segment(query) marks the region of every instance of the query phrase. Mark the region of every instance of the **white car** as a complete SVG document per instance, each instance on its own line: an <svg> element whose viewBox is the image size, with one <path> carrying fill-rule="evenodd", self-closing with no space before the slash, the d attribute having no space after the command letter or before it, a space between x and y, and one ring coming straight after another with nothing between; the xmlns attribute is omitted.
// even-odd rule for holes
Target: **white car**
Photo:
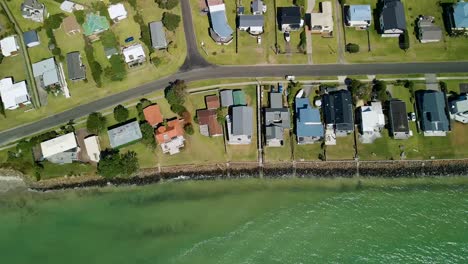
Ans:
<svg viewBox="0 0 468 264"><path fill-rule="evenodd" d="M416 114L414 112L410 112L408 115L408 119L411 121L415 122L416 120Z"/></svg>
<svg viewBox="0 0 468 264"><path fill-rule="evenodd" d="M285 78L287 81L294 81L295 80L295 76L291 75L286 75Z"/></svg>
<svg viewBox="0 0 468 264"><path fill-rule="evenodd" d="M290 33L289 32L285 32L284 35L284 39L285 37L286 42L290 42Z"/></svg>

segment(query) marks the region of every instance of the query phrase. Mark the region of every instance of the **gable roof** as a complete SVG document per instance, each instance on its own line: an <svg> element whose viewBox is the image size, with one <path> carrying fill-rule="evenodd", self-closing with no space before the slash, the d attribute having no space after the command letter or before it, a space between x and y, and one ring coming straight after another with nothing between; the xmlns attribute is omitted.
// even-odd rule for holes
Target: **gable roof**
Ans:
<svg viewBox="0 0 468 264"><path fill-rule="evenodd" d="M25 81L14 83L12 78L5 78L0 80L0 96L3 103L5 109L13 109L17 108L18 104L29 102L29 97Z"/></svg>
<svg viewBox="0 0 468 264"><path fill-rule="evenodd" d="M290 118L289 109L287 108L267 108L264 110L265 114L265 125L268 126L273 125L278 126L284 128L290 128Z"/></svg>
<svg viewBox="0 0 468 264"><path fill-rule="evenodd" d="M98 14L90 13L86 15L86 20L84 24L82 25L84 30L84 35L89 36L109 29L110 25L109 22L106 17L97 15Z"/></svg>
<svg viewBox="0 0 468 264"><path fill-rule="evenodd" d="M43 157L47 158L60 153L77 148L78 147L76 139L74 132L72 132L67 134L42 142L40 145Z"/></svg>
<svg viewBox="0 0 468 264"><path fill-rule="evenodd" d="M156 22L152 22L149 24L151 39L152 47L156 49L162 49L167 47L167 42L165 33L162 22L160 21L154 21Z"/></svg>
<svg viewBox="0 0 468 264"><path fill-rule="evenodd" d="M416 100L418 108L420 123L421 121L421 129L424 131L449 131L449 122L447 116L445 112L446 104L444 95L442 92L430 90L426 90L424 91L418 91L416 94Z"/></svg>
<svg viewBox="0 0 468 264"><path fill-rule="evenodd" d="M210 95L205 97L205 101L206 103L207 109L216 109L220 107L219 97L215 95Z"/></svg>
<svg viewBox="0 0 468 264"><path fill-rule="evenodd" d="M217 35L223 38L227 38L231 36L233 32L232 28L229 25L227 19L225 7L224 3L222 4L215 5L211 6L210 4L209 8L211 23L212 28Z"/></svg>
<svg viewBox="0 0 468 264"><path fill-rule="evenodd" d="M232 134L235 135L247 135L251 136L253 132L253 110L251 107L247 106L236 106L232 108Z"/></svg>
<svg viewBox="0 0 468 264"><path fill-rule="evenodd" d="M48 86L53 84L60 83L59 78L57 66L54 57L51 57L51 58L40 61L32 64L33 72L34 77L42 77L44 85L44 86Z"/></svg>
<svg viewBox="0 0 468 264"><path fill-rule="evenodd" d="M86 138L85 137L84 142L86 151L88 156L90 160L95 162L99 162L100 158L100 148L98 138L97 136L90 136Z"/></svg>
<svg viewBox="0 0 468 264"><path fill-rule="evenodd" d="M224 107L228 107L233 105L234 103L233 98L233 94L232 90L222 90L221 92L220 90L221 104Z"/></svg>
<svg viewBox="0 0 468 264"><path fill-rule="evenodd" d="M382 17L384 22L383 25L384 30L393 29L407 30L406 29L406 21L404 9L403 4L398 0L384 0L384 5L382 10L381 17Z"/></svg>
<svg viewBox="0 0 468 264"><path fill-rule="evenodd" d="M1 39L0 42L0 46L2 54L6 57L10 56L18 52L19 48L18 44L17 43L16 38L14 35Z"/></svg>
<svg viewBox="0 0 468 264"><path fill-rule="evenodd" d="M37 32L35 30L31 30L23 33L23 35L24 41L27 46L30 44L34 43L38 43L39 42L39 38Z"/></svg>
<svg viewBox="0 0 468 264"><path fill-rule="evenodd" d="M210 109L205 109L203 110L197 110L197 114L198 120L200 126L205 125L209 126L208 127L208 131L210 136L219 135L223 134L223 129L222 127L217 120L217 114L216 110Z"/></svg>
<svg viewBox="0 0 468 264"><path fill-rule="evenodd" d="M268 95L270 95L270 107L273 108L282 108L283 106L283 98L282 93L276 93L272 92Z"/></svg>
<svg viewBox="0 0 468 264"><path fill-rule="evenodd" d="M108 8L109 17L113 20L120 17L125 17L127 16L127 12L123 4L121 3L117 3L119 4L110 5Z"/></svg>
<svg viewBox="0 0 468 264"><path fill-rule="evenodd" d="M112 47L104 47L104 52L107 58L109 58L113 56L114 55L118 55L119 53L119 52L116 48Z"/></svg>
<svg viewBox="0 0 468 264"><path fill-rule="evenodd" d="M142 135L138 121L134 121L108 130L108 134L110 142L110 147L114 148L133 142L142 138Z"/></svg>
<svg viewBox="0 0 468 264"><path fill-rule="evenodd" d="M265 129L265 134L266 140L276 139L281 140L285 139L284 138L284 131L281 127L275 126L267 126Z"/></svg>
<svg viewBox="0 0 468 264"><path fill-rule="evenodd" d="M253 14L254 13L258 13L263 12L263 1L259 0L254 0L251 5L252 9Z"/></svg>
<svg viewBox="0 0 468 264"><path fill-rule="evenodd" d="M394 133L397 132L405 132L405 133L409 132L409 124L408 120L406 107L406 103L400 100L392 99L394 100L389 101L389 123Z"/></svg>
<svg viewBox="0 0 468 264"><path fill-rule="evenodd" d="M36 9L42 9L43 7L43 6L39 1L35 0L24 0L22 4L23 5Z"/></svg>
<svg viewBox="0 0 468 264"><path fill-rule="evenodd" d="M262 15L240 15L239 18L239 27L263 27L264 23L264 16Z"/></svg>
<svg viewBox="0 0 468 264"><path fill-rule="evenodd" d="M167 127L164 126L160 126L156 131L156 136L155 136L158 143L161 144L166 143L172 140L173 138L184 135L184 131L182 125L184 121L182 120L176 119L167 122Z"/></svg>
<svg viewBox="0 0 468 264"><path fill-rule="evenodd" d="M289 7L278 7L277 10L278 18L278 22L280 25L289 24L300 24L301 22L301 15L300 8L296 6L293 6Z"/></svg>
<svg viewBox="0 0 468 264"><path fill-rule="evenodd" d="M385 124L385 120L381 104L380 102L372 102L372 106L362 106L360 107L361 113L361 128L363 132L373 132L376 128L383 127Z"/></svg>
<svg viewBox="0 0 468 264"><path fill-rule="evenodd" d="M146 121L152 126L154 127L156 125L163 122L163 116L160 110L160 106L156 104L157 105L150 105L143 109L144 116Z"/></svg>
<svg viewBox="0 0 468 264"><path fill-rule="evenodd" d="M75 5L73 2L69 1L63 1L60 6L60 9L66 12L71 13L72 13Z"/></svg>
<svg viewBox="0 0 468 264"><path fill-rule="evenodd" d="M452 114L463 113L468 111L468 98L466 94L463 94L452 100L449 101L450 111Z"/></svg>
<svg viewBox="0 0 468 264"><path fill-rule="evenodd" d="M372 16L371 7L370 5L350 5L348 10L349 18L350 21L370 21L372 20Z"/></svg>
<svg viewBox="0 0 468 264"><path fill-rule="evenodd" d="M122 52L124 56L126 64L132 62L141 58L146 58L146 56L142 45L140 44L137 44L130 46L123 49Z"/></svg>
<svg viewBox="0 0 468 264"><path fill-rule="evenodd" d="M246 105L247 103L246 104L245 94L243 90L235 90L232 92L233 98L233 105Z"/></svg>
<svg viewBox="0 0 468 264"><path fill-rule="evenodd" d="M298 137L324 137L324 129L323 125L321 121L320 114L319 110L311 107L310 102L308 98L295 98L296 123L296 133Z"/></svg>
<svg viewBox="0 0 468 264"><path fill-rule="evenodd" d="M74 80L78 80L85 79L86 75L86 72L82 64L80 54L77 50L76 52L71 52L66 55L67 62L68 74L69 79Z"/></svg>
<svg viewBox="0 0 468 264"><path fill-rule="evenodd" d="M335 125L335 130L354 131L353 108L351 95L348 90L338 90L340 91L331 92L323 96L322 101L322 108L324 112L324 118L326 124L331 124Z"/></svg>
<svg viewBox="0 0 468 264"><path fill-rule="evenodd" d="M468 28L468 3L460 1L460 2L455 3L454 6L453 15L456 29L457 28Z"/></svg>

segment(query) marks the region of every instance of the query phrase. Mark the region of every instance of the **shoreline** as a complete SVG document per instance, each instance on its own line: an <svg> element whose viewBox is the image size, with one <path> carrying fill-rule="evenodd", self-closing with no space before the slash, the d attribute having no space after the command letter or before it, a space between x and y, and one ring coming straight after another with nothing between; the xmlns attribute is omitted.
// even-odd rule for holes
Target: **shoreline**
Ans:
<svg viewBox="0 0 468 264"><path fill-rule="evenodd" d="M135 185L139 186L159 183L166 181L206 180L256 178L273 179L293 179L302 178L306 179L363 178L424 178L439 177L468 176L468 158L459 160L430 160L408 161L345 161L289 162L267 163L261 166L256 162L220 163L200 165L184 165L147 169L143 169L131 177L107 179L99 176L87 177L73 177L59 178L29 183L27 187L32 191L43 192L61 190L113 186L126 186Z"/></svg>

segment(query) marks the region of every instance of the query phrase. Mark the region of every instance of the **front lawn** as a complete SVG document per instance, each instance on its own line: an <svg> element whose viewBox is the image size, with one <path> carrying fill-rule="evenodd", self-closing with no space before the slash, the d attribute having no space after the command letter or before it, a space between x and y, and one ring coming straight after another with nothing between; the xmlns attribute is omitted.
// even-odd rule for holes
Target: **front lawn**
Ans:
<svg viewBox="0 0 468 264"><path fill-rule="evenodd" d="M317 64L324 63L337 63L338 56L337 51L338 53L338 27L343 25L336 24L337 19L335 15L335 9L339 7L336 5L336 1L332 1L333 18L334 22L333 37L329 38L325 38L318 34L312 34L312 52L313 62ZM315 6L313 12L319 12L319 3L323 1L315 1Z"/></svg>

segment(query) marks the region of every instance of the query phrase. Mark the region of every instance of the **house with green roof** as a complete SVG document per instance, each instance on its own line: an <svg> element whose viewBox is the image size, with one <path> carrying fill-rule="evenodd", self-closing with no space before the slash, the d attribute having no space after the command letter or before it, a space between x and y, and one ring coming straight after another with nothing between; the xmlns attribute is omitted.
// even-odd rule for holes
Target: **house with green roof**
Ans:
<svg viewBox="0 0 468 264"><path fill-rule="evenodd" d="M244 91L240 90L234 90L232 94L233 94L233 104L236 106L240 105L244 105L248 104L246 102L245 95Z"/></svg>
<svg viewBox="0 0 468 264"><path fill-rule="evenodd" d="M84 24L82 25L84 30L84 34L87 36L95 36L100 33L109 29L110 25L109 22L105 16L100 16L96 14L92 13L90 13L86 15L86 19Z"/></svg>

